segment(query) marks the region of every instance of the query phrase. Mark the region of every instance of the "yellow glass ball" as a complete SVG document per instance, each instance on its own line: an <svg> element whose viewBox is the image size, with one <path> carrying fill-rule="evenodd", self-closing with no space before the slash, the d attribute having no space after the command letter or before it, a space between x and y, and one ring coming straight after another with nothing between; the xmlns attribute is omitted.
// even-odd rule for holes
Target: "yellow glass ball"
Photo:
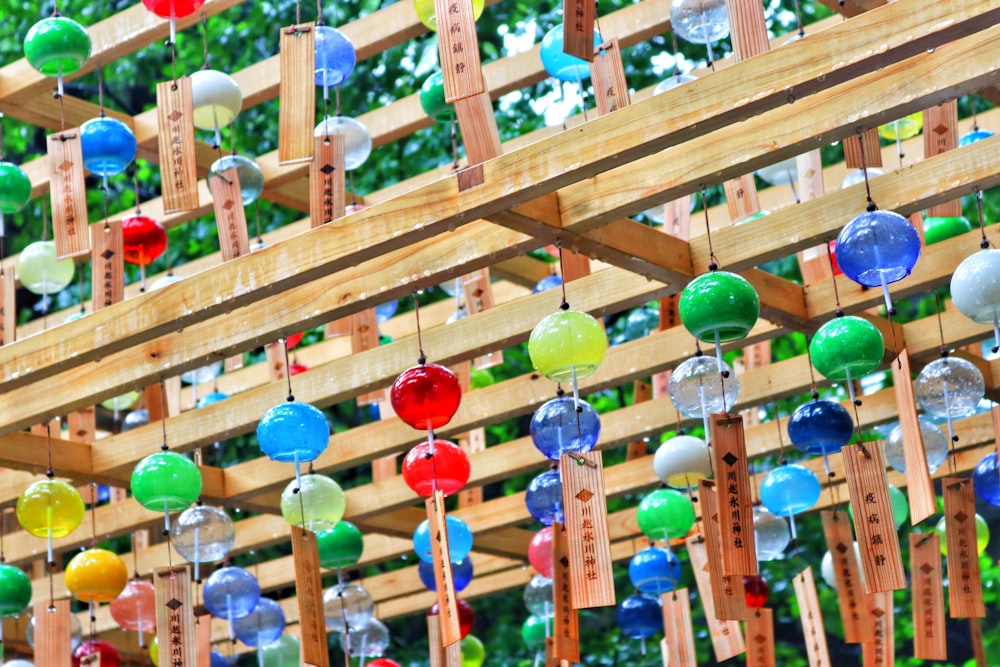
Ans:
<svg viewBox="0 0 1000 667"><path fill-rule="evenodd" d="M432 31L437 31L437 24L434 0L414 0L414 8L419 19L426 27ZM474 19L478 20L484 9L484 0L472 0Z"/></svg>
<svg viewBox="0 0 1000 667"><path fill-rule="evenodd" d="M22 492L18 499L16 507L16 515L22 527L36 537L62 538L73 532L80 524L84 518L85 508L83 501L75 487L65 481L45 479L33 483Z"/></svg>
<svg viewBox="0 0 1000 667"><path fill-rule="evenodd" d="M879 126L878 133L881 138L891 141L899 140L904 141L916 136L921 132L923 125L923 112L916 112L901 118Z"/></svg>
<svg viewBox="0 0 1000 667"><path fill-rule="evenodd" d="M159 656L158 639L155 635L150 643L148 651L150 659L155 667L159 667Z"/></svg>
<svg viewBox="0 0 1000 667"><path fill-rule="evenodd" d="M551 380L557 382L570 381L575 375L577 379L583 379L593 374L603 360L607 347L607 337L602 323L587 313L569 310L560 310L545 317L533 330L529 338L528 347L530 359L537 370Z"/></svg>
<svg viewBox="0 0 1000 667"><path fill-rule="evenodd" d="M87 602L109 602L118 597L127 584L128 578L127 568L119 556L105 549L92 548L76 554L67 566L64 579L66 587L77 599Z"/></svg>

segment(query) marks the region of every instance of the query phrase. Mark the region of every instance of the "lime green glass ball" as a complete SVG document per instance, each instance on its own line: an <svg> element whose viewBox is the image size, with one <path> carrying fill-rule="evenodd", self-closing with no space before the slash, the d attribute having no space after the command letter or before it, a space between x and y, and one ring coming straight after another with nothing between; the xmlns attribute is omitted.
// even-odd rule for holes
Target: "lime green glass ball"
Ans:
<svg viewBox="0 0 1000 667"><path fill-rule="evenodd" d="M968 219L963 216L928 216L923 219L923 224L925 240L925 245L930 245L965 233L971 230L972 226Z"/></svg>
<svg viewBox="0 0 1000 667"><path fill-rule="evenodd" d="M75 271L75 265L72 259L57 259L54 241L49 240L30 243L19 255L16 264L16 271L18 278L26 289L34 294L43 295L56 294L72 282Z"/></svg>
<svg viewBox="0 0 1000 667"><path fill-rule="evenodd" d="M881 138L891 141L899 140L904 141L916 136L921 132L923 125L923 112L915 112L901 118L879 126L878 133Z"/></svg>
<svg viewBox="0 0 1000 667"><path fill-rule="evenodd" d="M139 397L139 392L132 390L125 393L105 400L99 404L107 410L119 411L129 409L135 404Z"/></svg>
<svg viewBox="0 0 1000 667"><path fill-rule="evenodd" d="M473 635L469 634L461 640L461 667L481 667L485 660L485 648L482 642L478 638Z"/></svg>
<svg viewBox="0 0 1000 667"><path fill-rule="evenodd" d="M425 113L436 121L441 122L451 121L455 117L454 106L446 101L443 80L443 73L439 70L427 77L422 85L420 93L420 103Z"/></svg>
<svg viewBox="0 0 1000 667"><path fill-rule="evenodd" d="M536 369L552 381L563 382L572 380L574 373L578 380L592 375L603 360L607 349L607 338L603 325L591 315L580 311L560 310L545 317L533 330L529 338L528 347L529 355Z"/></svg>
<svg viewBox="0 0 1000 667"><path fill-rule="evenodd" d="M650 493L641 501L637 513L637 519L640 530L652 541L665 541L686 536L694 524L695 514L691 500L684 494L674 489L661 488Z"/></svg>
<svg viewBox="0 0 1000 667"><path fill-rule="evenodd" d="M982 516L976 513L974 518L976 527L976 542L977 554L982 555L987 548L990 538L990 532L988 524ZM942 517L936 525L934 531L940 535L940 546L942 555L948 556L946 533L946 517Z"/></svg>
<svg viewBox="0 0 1000 667"><path fill-rule="evenodd" d="M33 483L22 492L17 501L16 514L20 524L27 531L37 537L63 538L73 532L83 520L85 509L84 503L76 488L67 482L51 479L45 479Z"/></svg>
<svg viewBox="0 0 1000 667"><path fill-rule="evenodd" d="M175 452L161 451L142 459L134 468L131 478L131 489L134 497L142 506L150 510L172 512L184 510L197 500L202 490L202 478L198 466L188 457Z"/></svg>
<svg viewBox="0 0 1000 667"><path fill-rule="evenodd" d="M419 19L429 30L437 32L437 20L434 0L414 0L414 8ZM484 0L472 0L472 4L474 19L477 20L482 14L484 7Z"/></svg>
<svg viewBox="0 0 1000 667"><path fill-rule="evenodd" d="M25 56L31 66L45 76L69 75L79 70L91 56L91 40L85 28L75 21L64 16L52 16L42 20L32 26L25 37L23 45Z"/></svg>
<svg viewBox="0 0 1000 667"><path fill-rule="evenodd" d="M281 513L287 523L305 528L314 532L330 530L341 520L346 508L345 496L340 486L331 478L318 474L301 475L301 481L294 479L288 484L281 495L280 504Z"/></svg>
<svg viewBox="0 0 1000 667"><path fill-rule="evenodd" d="M361 531L353 524L345 520L341 520L330 529L317 533L317 540L320 563L323 568L348 567L355 565L359 560L362 554L364 546L364 540Z"/></svg>
<svg viewBox="0 0 1000 667"><path fill-rule="evenodd" d="M32 594L32 586L30 578L19 568L5 563L0 563L0 617L18 615L24 611L31 602Z"/></svg>
<svg viewBox="0 0 1000 667"><path fill-rule="evenodd" d="M724 271L711 271L695 278L682 290L678 303L678 313L686 329L698 339L707 342L740 340L745 337L756 323L760 312L759 296L753 286L740 275Z"/></svg>
<svg viewBox="0 0 1000 667"><path fill-rule="evenodd" d="M893 485L889 484L888 486L890 501L893 513L894 520L897 530L902 526L909 516L909 507L907 498L905 493ZM848 512L852 521L854 521L854 514L853 505L848 503Z"/></svg>
<svg viewBox="0 0 1000 667"><path fill-rule="evenodd" d="M6 161L0 161L0 212L5 213L14 213L22 209L30 201L31 187L30 177L18 166Z"/></svg>
<svg viewBox="0 0 1000 667"><path fill-rule="evenodd" d="M826 323L818 330L810 344L809 350L814 367L827 378L833 381L842 381L847 379L847 373L853 379L859 379L876 369L881 362L884 354L884 341L882 335L874 325L862 318L851 316L837 317Z"/></svg>

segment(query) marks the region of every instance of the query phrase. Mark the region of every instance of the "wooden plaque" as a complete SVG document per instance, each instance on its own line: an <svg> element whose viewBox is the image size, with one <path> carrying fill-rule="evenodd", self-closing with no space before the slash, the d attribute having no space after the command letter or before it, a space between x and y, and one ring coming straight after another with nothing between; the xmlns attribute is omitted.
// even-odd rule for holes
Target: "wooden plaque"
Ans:
<svg viewBox="0 0 1000 667"><path fill-rule="evenodd" d="M563 0L563 52L577 57L587 61L592 61L594 57L594 28L596 9L596 3L591 0Z"/></svg>
<svg viewBox="0 0 1000 667"><path fill-rule="evenodd" d="M859 566L853 545L854 541L850 520L846 511L822 511L821 515L827 546L831 554L839 608L846 643L860 643L873 640L872 625L869 618L865 592L861 583Z"/></svg>
<svg viewBox="0 0 1000 667"><path fill-rule="evenodd" d="M687 549L702 603L716 661L720 663L745 651L745 645L739 622L732 620L722 620L718 618L713 599L713 585L708 569L708 556L704 539L700 536L691 536L686 541Z"/></svg>
<svg viewBox="0 0 1000 667"><path fill-rule="evenodd" d="M748 174L724 183L724 188L730 220L733 224L745 220L761 211L758 193L752 174Z"/></svg>
<svg viewBox="0 0 1000 667"><path fill-rule="evenodd" d="M822 614L818 601L816 589L811 567L807 567L793 578L793 584L799 609L799 614L803 629L808 658L810 667L830 667L830 660Z"/></svg>
<svg viewBox="0 0 1000 667"><path fill-rule="evenodd" d="M770 46L764 12L763 3L758 0L725 0L731 25L731 34L734 52L737 62L739 62L768 51Z"/></svg>
<svg viewBox="0 0 1000 667"><path fill-rule="evenodd" d="M70 599L62 599L50 603L46 601L38 601L34 605L35 630L34 663L39 666L54 667L71 667L71 658Z"/></svg>
<svg viewBox="0 0 1000 667"><path fill-rule="evenodd" d="M435 578L438 601L442 646L448 646L461 640L449 551L443 492L437 489L425 502L430 527L433 562L435 569Z"/></svg>
<svg viewBox="0 0 1000 667"><path fill-rule="evenodd" d="M472 0L434 0L437 25L438 47L442 71L446 102L451 102L483 93L486 89L482 73Z"/></svg>
<svg viewBox="0 0 1000 667"><path fill-rule="evenodd" d="M767 608L752 610L746 622L747 667L775 667L774 631L772 610Z"/></svg>
<svg viewBox="0 0 1000 667"><path fill-rule="evenodd" d="M460 128L469 166L479 164L502 154L502 148L497 124L489 92L483 92L454 101L457 120ZM464 170L459 172L460 190L469 189L460 185L464 175L468 172ZM481 173L478 183L482 183Z"/></svg>
<svg viewBox="0 0 1000 667"><path fill-rule="evenodd" d="M895 394L904 446L903 448L907 480L907 491L909 500L911 521L914 526L937 513L934 489L927 463L923 439L918 420L908 351L904 347L900 352L895 363L890 364L893 376Z"/></svg>
<svg viewBox="0 0 1000 667"><path fill-rule="evenodd" d="M954 99L923 111L923 121L924 159L932 157L957 148L959 135L958 126L957 100ZM956 199L931 207L928 211L928 215L933 216L956 217L962 215L961 199Z"/></svg>
<svg viewBox="0 0 1000 667"><path fill-rule="evenodd" d="M863 667L893 667L895 655L894 646L894 615L892 591L885 591L867 595L869 612L873 625L874 641L862 643Z"/></svg>
<svg viewBox="0 0 1000 667"><path fill-rule="evenodd" d="M0 345L4 345L15 341L17 316L16 299L16 278L14 272L5 270L0 265Z"/></svg>
<svg viewBox="0 0 1000 667"><path fill-rule="evenodd" d="M195 632L197 651L197 665L210 665L212 647L211 626L212 616L209 614L202 614L195 617Z"/></svg>
<svg viewBox="0 0 1000 667"><path fill-rule="evenodd" d="M985 648L983 640L983 633L981 623L979 618L969 618L970 634L970 642L972 646L976 667L988 667Z"/></svg>
<svg viewBox="0 0 1000 667"><path fill-rule="evenodd" d="M935 533L909 533L910 551L913 625L914 629L914 657L925 660L947 661L947 648L940 545L940 537Z"/></svg>
<svg viewBox="0 0 1000 667"><path fill-rule="evenodd" d="M571 251L564 248L562 251L562 256L561 267L562 271L561 278L567 283L591 274L591 266L589 257L583 254Z"/></svg>
<svg viewBox="0 0 1000 667"><path fill-rule="evenodd" d="M163 387L158 383L147 386L144 393L146 406L150 422L159 421L169 416L176 416L180 411L180 400L181 382L179 376L173 376L164 380ZM167 410L164 415L164 406Z"/></svg>
<svg viewBox="0 0 1000 667"><path fill-rule="evenodd" d="M857 445L845 446L842 450L851 503L855 518L855 525L865 579L865 592L869 593L906 588L905 572L902 565L899 543L889 495L885 466L880 448L876 443L867 443L863 449Z"/></svg>
<svg viewBox="0 0 1000 667"><path fill-rule="evenodd" d="M580 659L578 613L573 604L572 593L571 570L567 534L562 524L556 522L552 523L553 536L553 582L554 604L552 657L578 663Z"/></svg>
<svg viewBox="0 0 1000 667"><path fill-rule="evenodd" d="M742 419L741 415L713 414L711 418L711 438L717 487L718 517L723 574L744 576L758 574L753 523L753 502Z"/></svg>
<svg viewBox="0 0 1000 667"><path fill-rule="evenodd" d="M291 526L291 539L295 572L295 585L299 611L299 618L301 631L300 644L302 665L314 667L328 667L329 663L323 600L323 591L320 573L321 568L316 537L312 532L297 526Z"/></svg>
<svg viewBox="0 0 1000 667"><path fill-rule="evenodd" d="M88 230L88 215L81 140L79 128L47 135L48 162L50 169L50 195L53 236L57 258L75 257L90 252L90 236Z"/></svg>
<svg viewBox="0 0 1000 667"><path fill-rule="evenodd" d="M370 308L351 315L352 324L352 353L355 354L377 348L379 344L380 336L375 308ZM387 395L384 388L356 396L356 404L361 406L384 400Z"/></svg>
<svg viewBox="0 0 1000 667"><path fill-rule="evenodd" d="M279 44L280 49L279 62L280 68L279 91L279 136L278 155L279 163L284 164L310 160L313 156L313 130L316 115L315 52L315 26L312 22L280 28Z"/></svg>
<svg viewBox="0 0 1000 667"><path fill-rule="evenodd" d="M194 608L191 602L191 584L189 570L185 567L176 566L156 569L153 576L157 611L157 634L160 665L175 665L180 664L186 666L197 664L197 644L194 626Z"/></svg>
<svg viewBox="0 0 1000 667"><path fill-rule="evenodd" d="M638 380L633 383L633 405L637 405L651 400L652 396L652 387L649 383ZM643 457L647 454L648 444L645 438L641 438L628 444L626 458L630 460Z"/></svg>
<svg viewBox="0 0 1000 667"><path fill-rule="evenodd" d="M665 662L670 667L697 667L697 655L695 650L688 589L684 588L662 594L661 601L664 625L664 638L661 644Z"/></svg>
<svg viewBox="0 0 1000 667"><path fill-rule="evenodd" d="M728 576L723 573L721 553L718 498L715 482L699 479L699 494L702 504L705 538L706 564L709 578L712 582L713 606L717 618L728 620L745 620L748 612L746 605L742 576ZM697 569L695 562L692 555L692 568Z"/></svg>
<svg viewBox="0 0 1000 667"><path fill-rule="evenodd" d="M493 307L494 301L489 268L485 267L462 277L461 281L463 293L464 306L468 315L474 315L485 311ZM504 360L502 349L478 356L474 361L476 368L480 370L503 364Z"/></svg>
<svg viewBox="0 0 1000 667"><path fill-rule="evenodd" d="M845 137L842 142L845 158L845 165L847 169L862 169L861 149L863 141L865 166L869 168L882 168L882 160L879 136L876 128L872 128L861 133L861 143L857 135Z"/></svg>
<svg viewBox="0 0 1000 667"><path fill-rule="evenodd" d="M336 133L325 137L316 137L314 146L315 158L310 165L310 220L313 228L345 216L346 208L346 170L344 166L344 135Z"/></svg>
<svg viewBox="0 0 1000 667"><path fill-rule="evenodd" d="M439 614L427 615L430 663L431 667L461 667L461 643L457 642L443 647L441 642L440 619ZM349 658L344 662L349 665Z"/></svg>
<svg viewBox="0 0 1000 667"><path fill-rule="evenodd" d="M561 457L560 468L563 484L563 501L569 552L572 606L577 609L601 606L612 606L616 603L604 481L602 455L598 450L579 455L579 462L565 454Z"/></svg>
<svg viewBox="0 0 1000 667"><path fill-rule="evenodd" d="M604 115L630 105L630 99L628 83L625 77L620 48L617 38L612 38L601 45L595 52L590 68L598 114Z"/></svg>
<svg viewBox="0 0 1000 667"><path fill-rule="evenodd" d="M91 269L92 307L95 311L122 301L124 297L124 265L122 224L120 220L95 224L90 228L92 245Z"/></svg>
<svg viewBox="0 0 1000 667"><path fill-rule="evenodd" d="M950 612L951 618L980 618L985 616L977 543L975 515L975 497L971 478L946 477L942 481L945 511Z"/></svg>
<svg viewBox="0 0 1000 667"><path fill-rule="evenodd" d="M194 136L192 91L190 78L183 77L173 81L162 82L157 85L157 109L159 129L159 152L163 206L165 214L193 210L199 207L197 166Z"/></svg>
<svg viewBox="0 0 1000 667"><path fill-rule="evenodd" d="M233 167L211 177L210 187L212 194L221 253L224 261L229 261L249 253L249 240L245 213L237 170Z"/></svg>
<svg viewBox="0 0 1000 667"><path fill-rule="evenodd" d="M690 240L690 229L691 195L685 195L664 205L664 224L663 231L678 238L685 240Z"/></svg>

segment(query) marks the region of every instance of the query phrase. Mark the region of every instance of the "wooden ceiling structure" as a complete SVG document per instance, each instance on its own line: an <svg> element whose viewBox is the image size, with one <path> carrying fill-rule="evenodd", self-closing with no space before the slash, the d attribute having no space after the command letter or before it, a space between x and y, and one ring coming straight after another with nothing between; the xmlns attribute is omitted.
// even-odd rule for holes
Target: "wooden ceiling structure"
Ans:
<svg viewBox="0 0 1000 667"><path fill-rule="evenodd" d="M742 346L769 340L790 331L813 331L835 313L835 282L843 310L872 318L884 333L890 355L905 346L917 363L936 359L940 346L936 320L896 325L870 312L882 299L839 276L798 285L758 270L760 264L822 245L864 207L863 185L840 191L841 164L823 170L824 188L797 204L780 188L760 192L768 216L731 227L725 207L710 210L711 241L693 223L690 241L633 221L630 216L906 115L973 93L992 100L1000 73L1000 0L898 1L888 4L847 2L846 14L810 28L808 36L739 63L718 62L717 70L665 95L637 90L632 105L600 117L539 131L507 142L501 156L482 164L482 184L464 190L448 167L423 174L365 197L367 208L315 230L306 219L266 236L269 247L228 263L213 255L175 269L184 279L159 291L140 294L132 286L125 301L44 331L35 322L18 330L17 341L0 347L0 465L11 470L0 479L0 505L10 507L24 487L46 469L45 438L26 429L112 397L488 266L493 270L495 307L445 326L451 303L423 309L423 347L432 361L451 365L524 341L535 324L559 305L552 293L530 294L530 287L550 269L524 254L555 241L599 261L592 274L567 284L568 301L577 309L607 316L677 292L716 255L724 268L744 274L760 291L763 317ZM906 146L907 163L870 183L878 206L908 215L1000 184L999 136L922 160L919 139ZM332 339L297 352L312 370L294 378L295 398L323 407L385 387L416 358L413 314L404 314L382 325L396 342L354 355L347 339ZM219 387L230 399L195 411L189 403L165 421L171 449L186 453L253 429L266 410L285 399L286 388L258 364L220 377ZM473 598L525 585L532 573L524 567L530 520L521 493L457 509L473 530L475 578L463 597ZM287 526L277 513L279 492L292 477L292 468L256 457L225 469L202 466L205 502L265 512L237 522L237 553L287 540ZM346 516L366 533L363 565L397 559L413 549L409 536L424 514L399 476L348 490ZM57 474L81 485L95 481L126 489L134 464L162 443L159 423L89 443L62 439L55 444ZM671 369L694 352L692 336L678 326L611 348L599 371L580 386L586 395ZM554 393L551 383L530 374L469 392L444 438L531 411ZM411 428L391 418L335 434L315 470L330 474L406 451L417 440ZM51 97L52 84L21 60L0 68L0 108L6 114L51 130L60 127L59 106ZM89 66L127 56L167 34L167 25L138 5L89 28L95 47ZM602 450L671 430L680 420L668 397L661 397L602 415ZM343 26L363 59L422 32L410 3L401 1ZM740 373L739 410L809 391L808 360L798 357ZM919 294L946 283L957 264L979 247L975 232L926 248L913 275L892 288L897 297ZM381 619L422 612L434 601L410 566L365 580ZM645 0L600 17L602 32L628 46L670 30L667 1ZM471 486L480 486L546 465L527 437L473 453ZM379 145L401 139L430 124L414 95L359 116ZM309 214L307 166L280 166L276 153L257 157L267 179L263 197ZM537 48L484 65L486 84L494 98L543 79ZM127 499L95 509L98 536L119 536L157 524L162 518ZM274 57L232 75L242 88L245 109L278 96L278 58ZM658 484L648 455L605 469L609 497L625 496ZM996 440L988 414L962 421L957 468L968 471ZM610 516L614 557L631 557L639 533L633 508ZM108 110L135 129L141 157L156 161L156 109L131 117ZM948 310L942 319L949 343L959 346L985 339L992 331ZM26 565L43 557L45 543L20 531L5 537L6 561ZM891 421L897 411L891 388L866 397L860 416L867 425ZM259 563L258 575L265 592L292 585L291 556ZM165 215L159 201L143 202L143 211L174 227L211 212L211 194L201 184L201 209ZM748 449L754 458L779 451L773 422L747 428ZM166 562L167 544L153 544L134 553L140 573ZM66 124L72 126L98 114L96 104L66 97ZM45 156L25 164L36 197L48 191L48 164ZM122 647L135 645L101 609L97 630ZM992 397L1000 384L999 364L978 359ZM63 553L90 543L89 529L55 542ZM209 17L236 5L239 0L207 0L203 9ZM199 143L197 161L202 175L217 155ZM828 507L844 478L837 474L820 502ZM292 598L281 601L293 630L299 612ZM5 635L15 647L22 622L6 621ZM989 112L979 122L1000 127L1000 114ZM48 595L48 579L35 579L37 595ZM66 594L61 575L56 573L54 590ZM227 633L221 623L212 633L220 641Z"/></svg>

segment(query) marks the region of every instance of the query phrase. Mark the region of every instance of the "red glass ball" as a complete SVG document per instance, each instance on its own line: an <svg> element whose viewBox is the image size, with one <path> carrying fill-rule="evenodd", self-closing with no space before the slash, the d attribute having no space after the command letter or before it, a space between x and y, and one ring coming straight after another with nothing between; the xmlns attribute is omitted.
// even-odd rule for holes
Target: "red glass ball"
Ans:
<svg viewBox="0 0 1000 667"><path fill-rule="evenodd" d="M286 339L286 345L289 350L293 349L300 344L304 336L304 332L300 332L295 334L289 335Z"/></svg>
<svg viewBox="0 0 1000 667"><path fill-rule="evenodd" d="M136 265L147 266L164 252L167 242L167 235L163 226L157 221L147 216L137 215L122 219L122 230L125 261Z"/></svg>
<svg viewBox="0 0 1000 667"><path fill-rule="evenodd" d="M412 367L398 376L392 385L390 398L393 409L402 420L414 428L422 430L438 428L448 423L458 409L461 399L461 389L457 376L449 369L441 365L430 363Z"/></svg>
<svg viewBox="0 0 1000 667"><path fill-rule="evenodd" d="M294 376L309 370L307 366L301 363L296 362L292 362L289 366L289 375Z"/></svg>
<svg viewBox="0 0 1000 667"><path fill-rule="evenodd" d="M79 667L82 658L94 654L100 654L100 667L119 667L120 661L119 653L115 646L103 640L92 639L81 643L72 654L72 661L73 667Z"/></svg>
<svg viewBox="0 0 1000 667"><path fill-rule="evenodd" d="M528 549L528 558L530 563L538 573L545 577L551 578L553 573L552 553L553 545L553 530L552 526L547 526L537 532L530 541Z"/></svg>
<svg viewBox="0 0 1000 667"><path fill-rule="evenodd" d="M386 658L382 657L366 662L366 667L402 667L399 663L393 660Z"/></svg>
<svg viewBox="0 0 1000 667"><path fill-rule="evenodd" d="M465 600L460 598L456 598L456 604L458 615L460 632L460 636L463 638L469 634L473 628L475 619L473 608L470 603ZM439 606L436 602L428 611L428 616L433 616L439 614Z"/></svg>
<svg viewBox="0 0 1000 667"><path fill-rule="evenodd" d="M837 261L836 252L836 241L835 239L828 242L832 264L833 270L833 275L844 275L840 268Z"/></svg>
<svg viewBox="0 0 1000 667"><path fill-rule="evenodd" d="M404 458L402 465L402 474L405 482L418 496L431 497L435 489L439 489L448 497L466 485L470 475L470 462L467 453L459 446L446 440L436 439L434 443L434 454L431 454L430 444L425 440L413 447Z"/></svg>
<svg viewBox="0 0 1000 667"><path fill-rule="evenodd" d="M180 18L191 15L196 11L204 4L204 0L143 0L144 6L152 13L162 18Z"/></svg>
<svg viewBox="0 0 1000 667"><path fill-rule="evenodd" d="M754 609L758 609L763 608L766 603L769 593L769 587L766 581L759 575L748 575L743 578L747 608Z"/></svg>

